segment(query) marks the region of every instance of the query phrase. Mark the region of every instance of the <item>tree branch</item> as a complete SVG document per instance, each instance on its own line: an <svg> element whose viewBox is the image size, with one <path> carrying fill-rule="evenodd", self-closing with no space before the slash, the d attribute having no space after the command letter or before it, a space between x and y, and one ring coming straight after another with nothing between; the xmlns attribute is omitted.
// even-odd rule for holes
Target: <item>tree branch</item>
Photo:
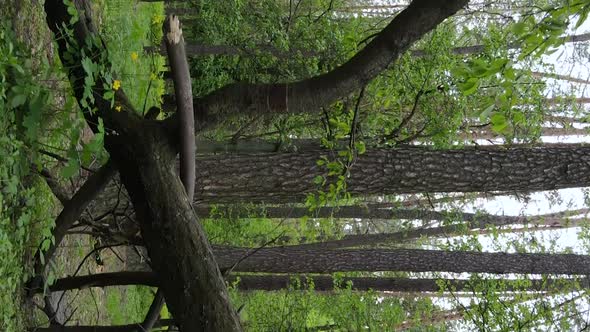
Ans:
<svg viewBox="0 0 590 332"><path fill-rule="evenodd" d="M193 105L191 81L188 64L185 51L183 35L179 20L176 16L168 16L164 24L164 37L175 90L175 96L178 108L180 133L180 177L190 200L192 200L194 195L195 181L195 125L193 109Z"/></svg>
<svg viewBox="0 0 590 332"><path fill-rule="evenodd" d="M407 8L394 18L388 26L362 50L341 66L328 73L297 82L277 84L249 84L239 83L226 86L195 102L195 118L197 122L197 132L212 127L228 116L245 113L289 113L318 112L320 107L328 104L359 89L384 70L416 41L448 17L452 15L468 3L468 0L414 0ZM169 119L173 125L175 119Z"/></svg>
<svg viewBox="0 0 590 332"><path fill-rule="evenodd" d="M53 243L44 254L41 253L39 249L35 257L35 272L38 276L42 274L45 266L52 258L56 250L68 231L86 208L91 202L107 185L116 172L113 162L110 160L96 172L92 174L84 184L65 205L55 222L56 225L52 232L54 239ZM41 262L41 255L44 256L45 264Z"/></svg>

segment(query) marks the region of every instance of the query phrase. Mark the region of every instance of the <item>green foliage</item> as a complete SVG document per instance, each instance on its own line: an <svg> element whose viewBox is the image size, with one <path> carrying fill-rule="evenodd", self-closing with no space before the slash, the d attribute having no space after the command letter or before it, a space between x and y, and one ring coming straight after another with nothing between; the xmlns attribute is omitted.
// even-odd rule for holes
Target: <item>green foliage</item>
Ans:
<svg viewBox="0 0 590 332"><path fill-rule="evenodd" d="M135 109L143 115L151 106L161 106L161 97L165 90L165 85L161 75L166 64L166 59L158 54L144 53L144 46L154 46L158 48L162 39L163 3L147 3L119 0L107 0L104 5L104 9L101 13L102 20L101 31L108 49L109 58L112 65L112 71L120 81L121 85Z"/></svg>
<svg viewBox="0 0 590 332"><path fill-rule="evenodd" d="M300 283L298 279L294 279L287 290L272 292L260 292L238 293L235 288L231 291L232 301L238 306L244 306L241 315L248 330L253 331L304 331L322 328L339 331L357 331L364 330L389 331L398 330L404 321L415 319L410 315L415 315L417 320L432 311L433 305L429 299L403 299L395 297L384 297L374 292L357 292L351 290L351 285L335 285L334 292L322 294L314 291L314 286L312 282Z"/></svg>
<svg viewBox="0 0 590 332"><path fill-rule="evenodd" d="M586 0L579 0L564 2L557 6L551 4L543 8L540 15L529 14L524 16L521 20L513 25L512 30L515 35L518 36L522 44L520 59L530 56L539 57L543 55L553 53L555 48L561 45L566 41L563 38L570 24L572 19L577 18L575 28L580 27L587 18L590 8L589 9L590 2Z"/></svg>
<svg viewBox="0 0 590 332"><path fill-rule="evenodd" d="M110 322L113 325L118 325L129 324L129 322L142 322L153 300L154 296L153 289L149 287L132 285L127 287L119 287L107 289L106 307Z"/></svg>
<svg viewBox="0 0 590 332"><path fill-rule="evenodd" d="M279 223L267 218L253 214L251 218L236 218L232 211L222 212L214 209L209 217L202 220L205 229L208 235L209 241L213 243L233 246L256 247L264 245L270 241L285 236L297 237L295 233L287 224ZM248 211L248 206L235 206L233 211L243 210Z"/></svg>
<svg viewBox="0 0 590 332"><path fill-rule="evenodd" d="M238 51L238 55L198 57L191 60L193 77L200 77L194 83L193 89L197 95L202 95L233 81L252 82L267 82L290 81L312 76L326 71L333 67L336 62L341 62L346 48L351 45L343 41L346 35L353 35L355 30L361 27L354 20L350 22L334 20L328 15L321 15L331 4L333 8L340 6L340 1L307 1L289 12L289 7L283 3L271 0L255 1L234 0L230 1L213 1L207 0L192 4L198 12L190 31L190 38L204 45L222 45Z"/></svg>
<svg viewBox="0 0 590 332"><path fill-rule="evenodd" d="M0 281L0 331L23 331L19 305L23 283L28 279L30 271L25 268L24 261L29 247L36 247L37 243L43 242L47 246L52 239L50 230L52 223L50 216L51 201L47 192L31 174L31 166L39 162L34 149L39 133L42 109L48 101L50 95L46 89L38 83L38 78L32 74L30 55L25 47L17 41L10 24L2 20L0 24L0 178Z"/></svg>

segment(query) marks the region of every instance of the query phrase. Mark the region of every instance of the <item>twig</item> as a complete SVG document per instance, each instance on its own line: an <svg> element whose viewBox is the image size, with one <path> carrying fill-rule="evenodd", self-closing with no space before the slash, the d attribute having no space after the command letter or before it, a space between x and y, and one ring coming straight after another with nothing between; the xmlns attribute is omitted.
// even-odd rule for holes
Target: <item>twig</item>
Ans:
<svg viewBox="0 0 590 332"><path fill-rule="evenodd" d="M67 163L69 161L68 159L61 156L52 152L42 149L38 149L38 150L40 153L55 159L59 161ZM84 166L80 166L80 168L92 173L96 172L96 170Z"/></svg>
<svg viewBox="0 0 590 332"><path fill-rule="evenodd" d="M358 117L358 115L360 107L359 107L365 91L366 85L361 88L361 89L358 96L355 107L354 112L352 123L351 122L350 137L349 146L352 151L354 148L355 141L356 137L356 132Z"/></svg>

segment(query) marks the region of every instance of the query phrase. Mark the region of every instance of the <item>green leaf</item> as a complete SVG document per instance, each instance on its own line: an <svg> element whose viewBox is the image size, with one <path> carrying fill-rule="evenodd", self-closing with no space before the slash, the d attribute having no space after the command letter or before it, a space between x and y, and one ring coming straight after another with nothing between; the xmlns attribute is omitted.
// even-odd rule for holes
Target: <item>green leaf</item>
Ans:
<svg viewBox="0 0 590 332"><path fill-rule="evenodd" d="M360 141L355 143L355 150L356 150L358 154L364 154L366 150L366 147L364 142Z"/></svg>
<svg viewBox="0 0 590 332"><path fill-rule="evenodd" d="M80 164L77 158L70 158L68 162L65 167L61 170L61 175L65 178L70 178L76 174L80 168Z"/></svg>
<svg viewBox="0 0 590 332"><path fill-rule="evenodd" d="M480 119L482 122L486 120L484 119L487 119L496 106L495 103L492 103L484 109L480 115Z"/></svg>
<svg viewBox="0 0 590 332"><path fill-rule="evenodd" d="M515 23L512 27L512 31L515 35L519 36L524 34L528 29L528 25L523 21L522 21Z"/></svg>
<svg viewBox="0 0 590 332"><path fill-rule="evenodd" d="M26 102L27 98L27 96L23 94L20 94L13 96L10 103L11 108L15 108L22 105Z"/></svg>
<svg viewBox="0 0 590 332"><path fill-rule="evenodd" d="M519 111L514 111L512 115L512 120L514 124L524 124L526 123L526 119L524 113Z"/></svg>
<svg viewBox="0 0 590 332"><path fill-rule="evenodd" d="M471 78L466 81L466 82L458 84L458 87L463 94L463 95L467 96L472 94L477 91L479 80L476 78Z"/></svg>
<svg viewBox="0 0 590 332"><path fill-rule="evenodd" d="M318 185L322 185L324 182L324 177L320 175L319 175L315 177L313 181L314 183L314 184Z"/></svg>
<svg viewBox="0 0 590 332"><path fill-rule="evenodd" d="M508 123L504 114L500 113L496 113L490 118L492 125L492 130L498 133L503 133L506 128L508 127Z"/></svg>

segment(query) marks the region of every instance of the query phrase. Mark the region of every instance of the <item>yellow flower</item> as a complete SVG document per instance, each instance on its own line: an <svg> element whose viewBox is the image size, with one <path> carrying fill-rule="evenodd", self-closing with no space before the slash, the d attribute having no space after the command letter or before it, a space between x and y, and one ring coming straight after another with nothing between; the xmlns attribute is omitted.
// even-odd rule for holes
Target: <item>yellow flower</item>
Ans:
<svg viewBox="0 0 590 332"><path fill-rule="evenodd" d="M115 107L115 109L117 112L121 112L122 107L120 106L122 105L119 105Z"/></svg>
<svg viewBox="0 0 590 332"><path fill-rule="evenodd" d="M155 14L152 17L152 24L154 25L158 25L162 23L163 21L163 15L159 15Z"/></svg>
<svg viewBox="0 0 590 332"><path fill-rule="evenodd" d="M138 53L136 52L132 52L131 54L131 58L133 61L137 61L138 57Z"/></svg>
<svg viewBox="0 0 590 332"><path fill-rule="evenodd" d="M121 81L119 80L114 80L112 85L113 89L113 90L117 91L120 87L121 85Z"/></svg>

